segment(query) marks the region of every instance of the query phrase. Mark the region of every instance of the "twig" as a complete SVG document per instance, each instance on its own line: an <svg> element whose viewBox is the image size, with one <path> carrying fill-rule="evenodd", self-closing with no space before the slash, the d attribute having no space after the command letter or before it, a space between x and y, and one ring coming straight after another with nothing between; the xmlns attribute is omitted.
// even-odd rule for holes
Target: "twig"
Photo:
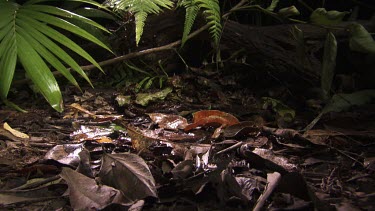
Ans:
<svg viewBox="0 0 375 211"><path fill-rule="evenodd" d="M230 151L234 149L236 149L242 146L243 142L239 142L235 144L230 146L230 147L224 149L216 153L216 155L217 155Z"/></svg>
<svg viewBox="0 0 375 211"><path fill-rule="evenodd" d="M277 172L273 172L275 173L271 173L267 174L267 180L268 184L267 184L266 188L263 193L258 199L253 211L258 211L262 210L263 207L268 198L269 198L278 185L281 179L281 174Z"/></svg>

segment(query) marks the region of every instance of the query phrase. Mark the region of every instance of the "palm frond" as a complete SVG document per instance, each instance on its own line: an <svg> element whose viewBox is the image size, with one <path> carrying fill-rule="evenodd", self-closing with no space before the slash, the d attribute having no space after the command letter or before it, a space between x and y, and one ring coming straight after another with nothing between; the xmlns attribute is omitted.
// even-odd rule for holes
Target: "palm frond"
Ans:
<svg viewBox="0 0 375 211"><path fill-rule="evenodd" d="M108 0L106 3L112 7L116 10L123 11L127 11L133 13L134 13L136 20L135 22L136 26L136 44L138 45L141 37L143 33L144 25L148 14L157 14L161 12L163 7L164 8L170 9L173 5L173 1L171 0Z"/></svg>
<svg viewBox="0 0 375 211"><path fill-rule="evenodd" d="M9 1L1 1L0 7L0 98L6 100L13 78L16 63L18 59L24 68L27 74L35 85L52 107L58 111L62 111L62 96L56 80L49 67L49 65L59 71L73 84L78 87L78 83L73 76L66 68L70 67L77 72L91 84L90 80L81 68L68 53L65 52L58 44L63 45L87 60L101 70L99 65L88 53L66 36L54 29L56 27L80 36L108 50L111 50L94 36L81 28L68 21L70 20L81 21L94 27L99 30L108 32L105 28L91 20L76 14L59 8L37 4L46 0L31 0L22 5L17 4ZM73 0L88 3L92 3L92 0Z"/></svg>

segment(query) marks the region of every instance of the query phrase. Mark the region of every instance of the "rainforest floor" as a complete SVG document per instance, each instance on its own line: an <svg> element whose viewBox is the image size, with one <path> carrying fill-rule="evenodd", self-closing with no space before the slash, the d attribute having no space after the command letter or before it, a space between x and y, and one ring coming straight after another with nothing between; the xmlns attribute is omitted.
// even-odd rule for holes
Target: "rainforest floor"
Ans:
<svg viewBox="0 0 375 211"><path fill-rule="evenodd" d="M53 110L39 94L34 94L27 88L12 92L9 99L28 112L22 113L1 104L0 117L0 209L31 210L118 209L141 210L354 210L375 210L375 120L375 105L370 102L353 104L344 100L330 104L318 97L313 89L298 88L280 78L276 80L270 74L250 75L245 70L237 71L233 70L221 71L214 68L196 68L182 73L139 80L135 83L121 83L127 78L116 78L102 75L92 79L96 89L82 85L81 90L69 85L61 86L64 98L64 111L60 113ZM310 124L315 118L316 124Z"/></svg>

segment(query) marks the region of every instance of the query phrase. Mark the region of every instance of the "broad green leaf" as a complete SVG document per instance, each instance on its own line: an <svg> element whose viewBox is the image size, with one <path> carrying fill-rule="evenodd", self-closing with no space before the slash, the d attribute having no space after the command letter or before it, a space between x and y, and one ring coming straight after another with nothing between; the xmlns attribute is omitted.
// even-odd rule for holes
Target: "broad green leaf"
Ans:
<svg viewBox="0 0 375 211"><path fill-rule="evenodd" d="M82 77L92 85L88 77L78 64L78 63L74 61L74 59L70 56L61 48L50 39L36 29L37 28L31 27L33 23L33 22L28 19L24 20L22 19L18 19L17 24L21 27L22 27L43 45L52 53L63 61L68 65L74 70L79 73Z"/></svg>
<svg viewBox="0 0 375 211"><path fill-rule="evenodd" d="M115 21L117 20L115 16L113 14L105 12L104 11L93 8L86 7L84 8L79 8L75 10L74 9L74 13L78 14L85 17L92 18L101 18Z"/></svg>
<svg viewBox="0 0 375 211"><path fill-rule="evenodd" d="M12 11L12 12L16 10L20 5L14 2L10 1L4 1L4 0L0 2L0 12L3 12L0 14L8 13L8 11Z"/></svg>
<svg viewBox="0 0 375 211"><path fill-rule="evenodd" d="M330 103L325 106L322 112L324 113L333 112L340 112L348 109L353 106L358 106L363 105L370 102L375 99L375 90L362 90L353 93L347 94L337 94L333 96Z"/></svg>
<svg viewBox="0 0 375 211"><path fill-rule="evenodd" d="M346 14L349 14L349 12L341 12L333 10L331 11L326 11L326 9L324 8L318 8L311 14L310 19L311 23L321 25L328 25L328 26L340 24L342 20Z"/></svg>
<svg viewBox="0 0 375 211"><path fill-rule="evenodd" d="M5 27L10 25L10 22L14 21L13 15L11 12L8 16L8 14L1 14L2 11L0 11L0 30L2 31L4 27Z"/></svg>
<svg viewBox="0 0 375 211"><path fill-rule="evenodd" d="M0 30L0 41L4 39L4 36L5 38L8 34L8 36L12 34L11 30L13 29L13 24L8 24L8 25L1 29ZM1 53L0 55L1 57Z"/></svg>
<svg viewBox="0 0 375 211"><path fill-rule="evenodd" d="M371 35L362 25L355 23L356 24L351 24L349 27L350 34L349 46L351 50L366 53L375 53L375 42Z"/></svg>
<svg viewBox="0 0 375 211"><path fill-rule="evenodd" d="M95 22L85 17L69 11L56 7L45 5L30 5L32 6L27 6L21 7L24 9L37 11L43 13L48 13L54 15L63 17L71 19L75 19L86 23L91 25L108 33L110 33L106 28Z"/></svg>
<svg viewBox="0 0 375 211"><path fill-rule="evenodd" d="M333 33L329 32L327 35L325 42L324 48L324 52L322 68L321 82L321 86L323 93L326 98L328 98L330 94L331 86L333 80L335 67L336 65L337 46L337 42Z"/></svg>
<svg viewBox="0 0 375 211"><path fill-rule="evenodd" d="M267 10L272 11L274 11L275 7L276 8L279 1L280 0L272 0L271 4L269 4L271 5L267 7Z"/></svg>
<svg viewBox="0 0 375 211"><path fill-rule="evenodd" d="M26 1L23 5L23 6L32 5L44 2L51 1L58 1L56 0L30 0Z"/></svg>
<svg viewBox="0 0 375 211"><path fill-rule="evenodd" d="M45 98L54 109L60 112L63 110L62 97L59 87L56 80L44 61L28 42L18 33L16 36L17 43L17 47L23 50L17 51L18 57L25 70L32 81L40 91Z"/></svg>
<svg viewBox="0 0 375 211"><path fill-rule="evenodd" d="M86 39L106 49L111 52L111 50L104 44L98 39L84 30L65 20L58 18L54 16L39 12L29 10L25 9L20 9L19 13L22 13L37 20L44 22L63 29L73 33Z"/></svg>
<svg viewBox="0 0 375 211"><path fill-rule="evenodd" d="M99 8L106 9L103 5L95 1L91 0L67 0L69 1L76 2L80 2L90 4ZM58 0L30 0L26 1L23 5L25 6L32 5L44 2L51 1L60 1Z"/></svg>
<svg viewBox="0 0 375 211"><path fill-rule="evenodd" d="M19 34L33 47L36 52L41 56L57 70L65 77L74 85L79 88L79 86L77 82L74 77L58 59L40 43L35 39L24 29L20 27L15 28Z"/></svg>
<svg viewBox="0 0 375 211"><path fill-rule="evenodd" d="M315 125L321 118L324 114L331 112L339 112L344 111L352 107L353 106L358 106L363 105L369 103L375 99L375 90L371 89L373 90L363 90L348 94L336 94L332 97L330 102L326 105L318 116L313 120L311 122L304 130L305 131L312 129Z"/></svg>
<svg viewBox="0 0 375 211"><path fill-rule="evenodd" d="M0 98L2 99L6 99L12 82L16 65L17 57L17 48L16 41L15 37L13 33L10 33L0 44L0 57L1 55L0 64Z"/></svg>
<svg viewBox="0 0 375 211"><path fill-rule="evenodd" d="M56 30L25 15L19 12L17 18L22 18L22 20L26 21L28 20L36 29L37 27L39 31L58 42L75 52L90 62L94 65L99 69L103 71L102 69L96 61L85 51L79 46L67 37Z"/></svg>

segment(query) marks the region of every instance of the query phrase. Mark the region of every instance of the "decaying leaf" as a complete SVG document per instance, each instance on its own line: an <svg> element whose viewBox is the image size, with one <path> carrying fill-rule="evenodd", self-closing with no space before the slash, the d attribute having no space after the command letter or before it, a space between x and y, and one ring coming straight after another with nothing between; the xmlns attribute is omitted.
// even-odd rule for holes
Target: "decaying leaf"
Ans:
<svg viewBox="0 0 375 211"><path fill-rule="evenodd" d="M171 87L170 89L169 87L158 92L152 93L140 93L136 95L136 98L135 103L140 104L138 105L146 106L151 102L159 100L164 100L168 94L172 92L173 91Z"/></svg>
<svg viewBox="0 0 375 211"><path fill-rule="evenodd" d="M130 95L126 96L122 95L117 95L119 96L116 96L115 100L120 107L131 104L131 97Z"/></svg>
<svg viewBox="0 0 375 211"><path fill-rule="evenodd" d="M241 122L238 124L232 125L225 128L224 133L223 132L224 137L231 138L238 136L247 135L255 136L257 134L261 131L261 126L263 125L257 125L257 123L252 121L243 121L245 122Z"/></svg>
<svg viewBox="0 0 375 211"><path fill-rule="evenodd" d="M188 125L184 128L185 131L189 131L197 127L205 126L209 126L218 127L222 126L223 128L231 125L238 124L239 122L237 118L232 115L228 113L216 110L203 110L201 111L195 112L193 115L193 123Z"/></svg>
<svg viewBox="0 0 375 211"><path fill-rule="evenodd" d="M6 209L4 205L13 205L18 203L22 203L24 204L41 201L48 201L48 200L60 197L61 196L56 195L56 193L52 191L47 187L43 187L45 188L40 188L32 190L21 190L17 191L5 192L0 193L0 204L2 208L2 210L11 210L10 208Z"/></svg>
<svg viewBox="0 0 375 211"><path fill-rule="evenodd" d="M62 164L68 165L73 167L77 167L78 166L80 161L79 154L83 149L84 149L83 144L65 144L63 145L57 145L48 151L45 156L44 159L49 159L54 160Z"/></svg>
<svg viewBox="0 0 375 211"><path fill-rule="evenodd" d="M131 199L135 201L138 200L143 199L149 196L153 197L157 197L157 194L155 185L155 181L151 173L149 168L145 162L142 158L135 154L127 153L120 153L118 154L105 154L102 159L102 165L99 174L100 177L105 184L116 188L120 190L124 193L126 197Z"/></svg>
<svg viewBox="0 0 375 211"><path fill-rule="evenodd" d="M184 129L187 125L188 124L186 118L182 117L183 116L169 114L155 113L151 113L147 115L149 115L153 122L157 123L160 128L168 129L173 130Z"/></svg>
<svg viewBox="0 0 375 211"><path fill-rule="evenodd" d="M88 177L73 170L69 168L63 168L63 169L60 175L67 183L69 187L69 197L71 205L74 210L98 210L103 209L108 206L112 204L118 204L126 206L132 205L133 201L125 197L123 193L117 189L104 185L98 185L96 180Z"/></svg>

